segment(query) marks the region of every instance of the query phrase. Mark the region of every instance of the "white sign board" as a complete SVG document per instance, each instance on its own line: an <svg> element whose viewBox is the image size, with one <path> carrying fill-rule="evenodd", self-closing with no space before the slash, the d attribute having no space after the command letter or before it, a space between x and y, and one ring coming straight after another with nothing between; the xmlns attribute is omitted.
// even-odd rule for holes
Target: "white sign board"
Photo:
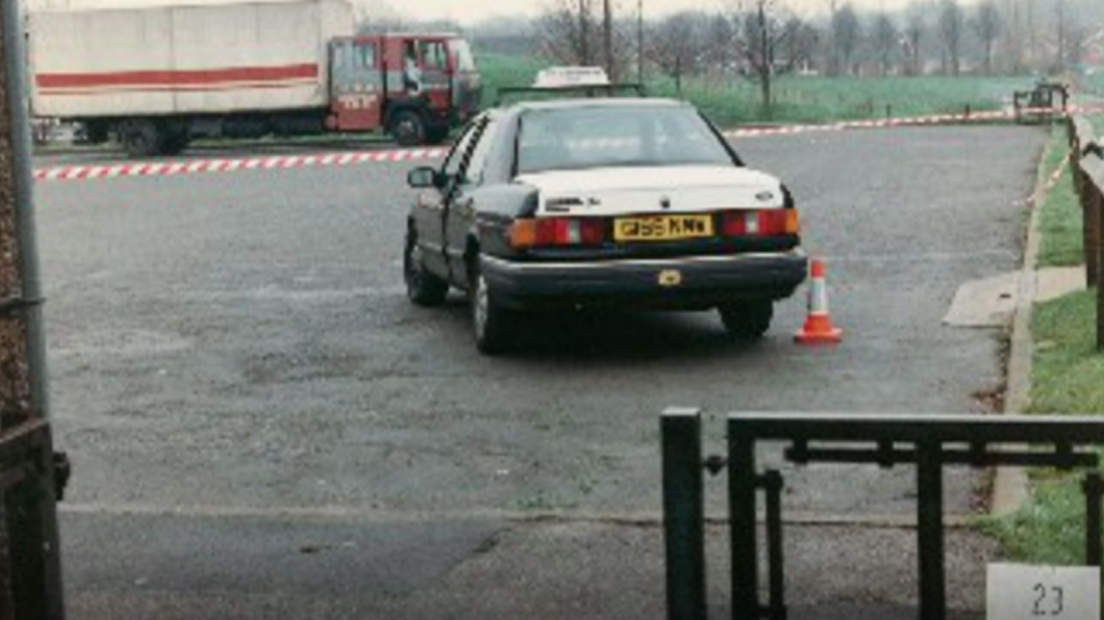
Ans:
<svg viewBox="0 0 1104 620"><path fill-rule="evenodd" d="M1101 620L1100 607L1100 569L1096 567L1041 566L1003 563L988 564L986 605L987 609L987 620Z"/></svg>
<svg viewBox="0 0 1104 620"><path fill-rule="evenodd" d="M601 67L554 67L539 71L533 87L542 88L558 88L573 86L604 86L610 84L608 76Z"/></svg>

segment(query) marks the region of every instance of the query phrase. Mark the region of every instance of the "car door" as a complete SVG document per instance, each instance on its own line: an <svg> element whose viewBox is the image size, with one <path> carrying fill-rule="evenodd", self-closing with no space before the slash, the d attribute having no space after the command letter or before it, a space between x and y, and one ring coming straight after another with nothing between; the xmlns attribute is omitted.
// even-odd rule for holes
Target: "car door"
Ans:
<svg viewBox="0 0 1104 620"><path fill-rule="evenodd" d="M451 280L463 289L467 287L468 276L465 254L469 232L474 228L477 206L475 202L475 192L483 184L483 173L495 135L498 122L487 117L482 117L474 123L473 144L468 156L463 162L445 203L445 254L449 263Z"/></svg>
<svg viewBox="0 0 1104 620"><path fill-rule="evenodd" d="M478 121L473 121L462 133L455 145L447 156L439 171L439 186L423 190L417 197L414 212L414 223L417 233L417 241L422 251L424 268L442 278L449 278L449 267L445 257L445 223L446 203L455 186L455 180L459 177L462 165L468 158L479 125Z"/></svg>

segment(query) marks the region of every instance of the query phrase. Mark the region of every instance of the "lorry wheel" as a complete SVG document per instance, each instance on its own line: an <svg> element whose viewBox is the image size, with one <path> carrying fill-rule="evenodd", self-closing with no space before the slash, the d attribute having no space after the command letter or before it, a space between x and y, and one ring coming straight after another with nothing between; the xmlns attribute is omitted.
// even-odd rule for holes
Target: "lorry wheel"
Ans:
<svg viewBox="0 0 1104 620"><path fill-rule="evenodd" d="M177 134L164 138L162 146L161 153L167 155L177 155L186 149L190 141L189 136Z"/></svg>
<svg viewBox="0 0 1104 620"><path fill-rule="evenodd" d="M134 157L149 157L162 153L163 137L154 122L145 120L125 122L119 129L120 138L129 156Z"/></svg>
<svg viewBox="0 0 1104 620"><path fill-rule="evenodd" d="M399 145L405 147L419 146L425 143L426 135L425 124L420 114L412 110L400 110L392 116L389 132Z"/></svg>
<svg viewBox="0 0 1104 620"><path fill-rule="evenodd" d="M109 139L109 128L108 124L100 122L87 122L82 124L83 128L83 138L86 143L96 145L106 143Z"/></svg>

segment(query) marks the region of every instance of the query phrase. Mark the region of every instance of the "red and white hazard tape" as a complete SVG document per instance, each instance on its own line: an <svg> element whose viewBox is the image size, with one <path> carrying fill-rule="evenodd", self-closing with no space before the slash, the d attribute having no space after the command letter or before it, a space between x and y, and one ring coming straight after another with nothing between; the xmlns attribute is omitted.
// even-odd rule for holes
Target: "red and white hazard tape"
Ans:
<svg viewBox="0 0 1104 620"><path fill-rule="evenodd" d="M35 170L35 180L48 181L183 175L213 172L221 173L238 171L284 169L318 166L342 166L367 163L402 162L442 158L447 152L446 148L417 149L255 157L228 159L211 159L184 161L143 162L91 165L72 165L42 168ZM788 135L805 133L908 126L915 126L1009 119L1017 116L1015 111L1003 110L962 114L951 114L863 121L848 121L819 125L798 125L769 128L750 128L727 131L722 134L729 138ZM587 140L587 147L614 147L621 142L617 140ZM1101 112L1104 106L1090 106L1070 107L1068 113ZM1021 115L1054 112L1049 108L1020 110Z"/></svg>
<svg viewBox="0 0 1104 620"><path fill-rule="evenodd" d="M199 173L283 169L317 166L343 166L373 162L401 162L441 158L448 150L441 148L419 149L255 157L228 159L210 159L186 161L142 162L96 165L72 165L36 169L34 177L39 181L74 180L131 177L186 175Z"/></svg>
<svg viewBox="0 0 1104 620"><path fill-rule="evenodd" d="M1028 208L1033 208L1042 202L1043 198L1057 185L1072 159L1072 152L1069 152L1063 159L1058 166L1041 186L1026 199L1025 203Z"/></svg>
<svg viewBox="0 0 1104 620"><path fill-rule="evenodd" d="M1027 116L1038 114L1055 113L1051 108L1025 109L1019 111L1011 110L987 111L966 113L880 119L881 120L847 121L816 125L797 125L777 127L739 129L723 132L729 138L787 135L815 132L841 131L846 130L961 123L1012 119L1018 115ZM1071 106L1067 108L1067 114L1098 112L1104 110L1104 106Z"/></svg>

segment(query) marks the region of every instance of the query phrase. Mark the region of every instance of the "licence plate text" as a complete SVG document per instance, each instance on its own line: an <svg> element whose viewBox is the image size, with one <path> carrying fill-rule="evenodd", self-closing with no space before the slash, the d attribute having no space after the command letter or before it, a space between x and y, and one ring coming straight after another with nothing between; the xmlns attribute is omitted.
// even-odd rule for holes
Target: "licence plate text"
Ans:
<svg viewBox="0 0 1104 620"><path fill-rule="evenodd" d="M714 234L712 217L708 215L672 215L668 216L659 216L624 218L614 220L614 241L637 241L670 240L709 237Z"/></svg>

